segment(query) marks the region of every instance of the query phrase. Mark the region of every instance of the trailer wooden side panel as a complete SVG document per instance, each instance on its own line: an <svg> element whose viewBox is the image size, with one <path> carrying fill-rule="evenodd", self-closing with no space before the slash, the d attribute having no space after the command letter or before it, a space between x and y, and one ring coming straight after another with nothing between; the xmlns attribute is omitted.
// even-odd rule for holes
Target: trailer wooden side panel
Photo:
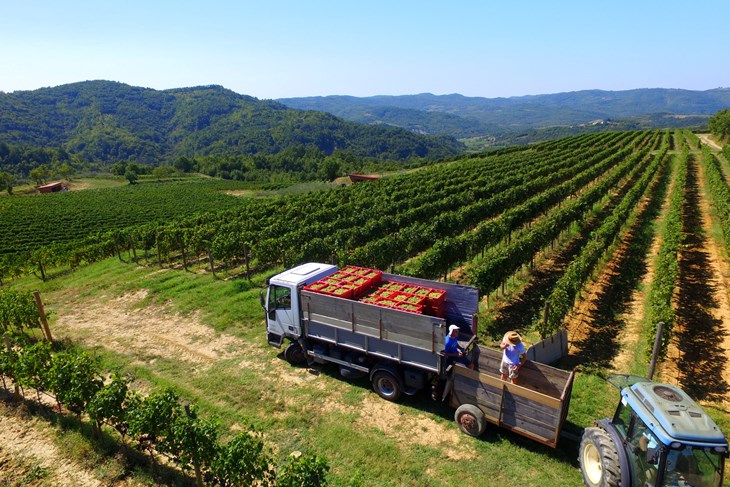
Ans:
<svg viewBox="0 0 730 487"><path fill-rule="evenodd" d="M478 360L478 370L471 370L460 365L454 365L451 380L450 403L452 407L457 408L462 404L476 405L484 414L487 421L552 447L557 445L561 429L567 415L574 373L554 368L543 364L528 361L522 368L518 385L503 381L499 377L499 364L501 360L501 353L490 349L480 349Z"/></svg>

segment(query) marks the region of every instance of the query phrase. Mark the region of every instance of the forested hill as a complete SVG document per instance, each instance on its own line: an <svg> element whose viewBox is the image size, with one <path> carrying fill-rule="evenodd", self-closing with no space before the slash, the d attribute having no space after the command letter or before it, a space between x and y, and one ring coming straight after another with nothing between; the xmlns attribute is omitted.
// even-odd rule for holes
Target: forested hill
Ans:
<svg viewBox="0 0 730 487"><path fill-rule="evenodd" d="M369 126L346 121L326 113L291 109L280 103L241 95L219 86L208 86L158 91L109 81L88 81L30 91L0 92L0 144L59 148L92 161L109 162L129 160L153 164L170 161L181 156L263 154L274 154L291 147L306 147L315 148L327 154L339 150L360 156L382 159L402 160L412 157L436 158L458 154L464 147L452 137L419 135L410 131L381 126Z"/></svg>
<svg viewBox="0 0 730 487"><path fill-rule="evenodd" d="M588 124L596 120L622 120L635 125L631 128L682 126L706 123L707 118L721 109L730 107L730 87L703 91L658 88L617 91L589 90L554 94L501 98L466 97L458 94L444 95L423 94L413 95L361 97L341 96L286 98L278 101L295 108L325 111L349 120L368 123L384 123L432 134L450 134L459 137L468 137L476 135L501 135L515 131L549 127Z"/></svg>

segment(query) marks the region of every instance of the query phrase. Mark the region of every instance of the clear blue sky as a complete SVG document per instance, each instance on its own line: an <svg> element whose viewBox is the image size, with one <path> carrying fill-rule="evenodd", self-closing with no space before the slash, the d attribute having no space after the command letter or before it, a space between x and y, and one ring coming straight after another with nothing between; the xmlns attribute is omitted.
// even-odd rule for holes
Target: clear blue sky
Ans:
<svg viewBox="0 0 730 487"><path fill-rule="evenodd" d="M338 94L360 96L430 93L493 97L564 92L587 89L619 90L656 87L701 90L730 85L730 0L693 2L670 0L587 0L578 1L404 0L330 1L320 0L217 0L29 1L3 0L0 4L0 91L26 90L92 79L104 79L158 89L215 84L258 98L273 98Z"/></svg>

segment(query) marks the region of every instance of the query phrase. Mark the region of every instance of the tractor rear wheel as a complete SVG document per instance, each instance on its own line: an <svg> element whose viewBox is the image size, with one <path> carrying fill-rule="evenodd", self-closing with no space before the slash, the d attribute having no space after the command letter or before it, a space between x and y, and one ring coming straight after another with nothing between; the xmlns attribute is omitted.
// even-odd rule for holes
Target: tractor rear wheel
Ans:
<svg viewBox="0 0 730 487"><path fill-rule="evenodd" d="M585 429L579 448L579 460L581 472L585 483L588 487L619 487L621 479L620 465L617 450L611 438L606 431L598 427L590 427Z"/></svg>

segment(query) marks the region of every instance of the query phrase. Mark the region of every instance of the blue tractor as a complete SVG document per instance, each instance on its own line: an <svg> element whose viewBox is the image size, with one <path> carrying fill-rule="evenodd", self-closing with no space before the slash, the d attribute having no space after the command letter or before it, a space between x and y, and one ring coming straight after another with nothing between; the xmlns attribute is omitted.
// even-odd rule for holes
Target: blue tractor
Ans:
<svg viewBox="0 0 730 487"><path fill-rule="evenodd" d="M715 423L696 402L677 386L655 382L645 378L627 375L612 375L608 381L621 391L621 400L613 417L595 421L595 426L584 429L579 451L579 462L585 484L590 487L685 487L722 487L725 460L728 456L728 441Z"/></svg>

